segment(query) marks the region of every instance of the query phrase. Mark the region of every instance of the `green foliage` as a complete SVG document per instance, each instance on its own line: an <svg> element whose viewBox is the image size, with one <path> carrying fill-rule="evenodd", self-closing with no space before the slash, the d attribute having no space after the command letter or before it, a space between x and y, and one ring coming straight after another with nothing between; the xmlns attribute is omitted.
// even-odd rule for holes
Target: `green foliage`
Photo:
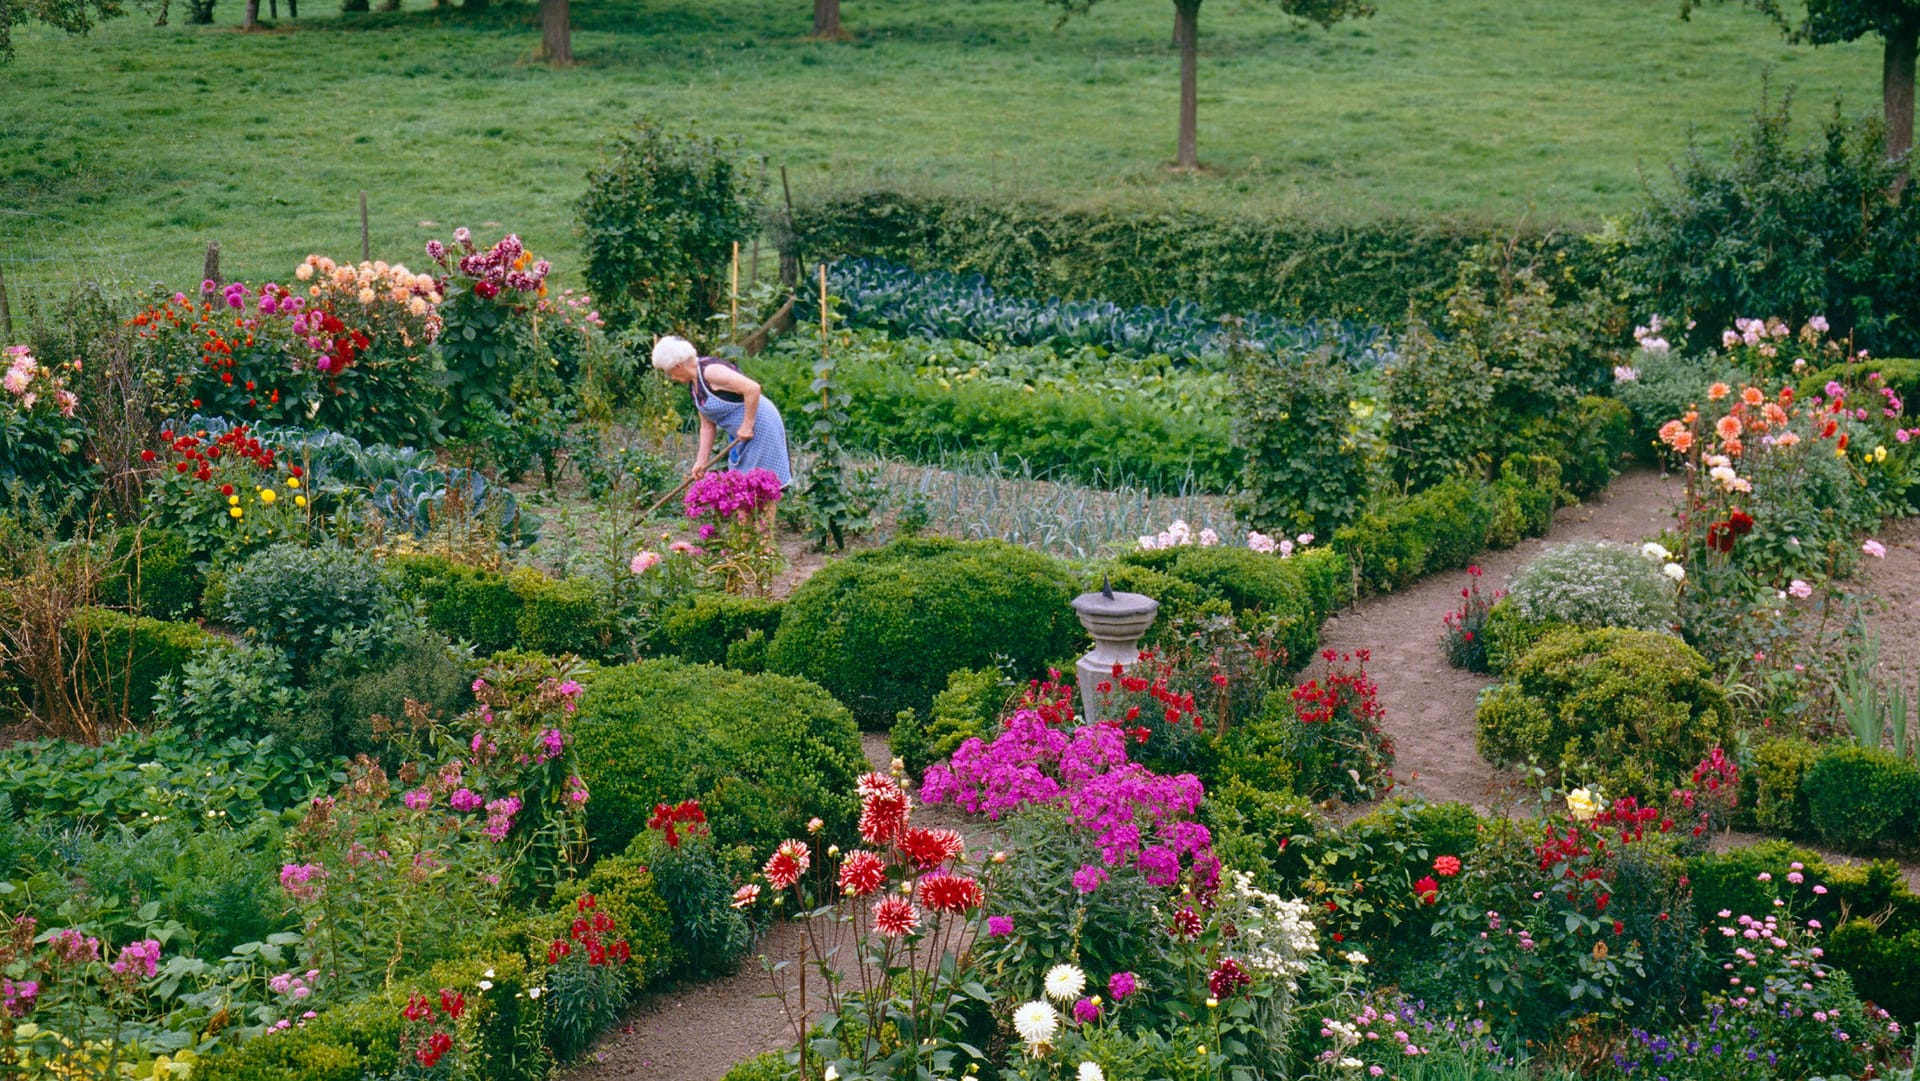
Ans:
<svg viewBox="0 0 1920 1081"><path fill-rule="evenodd" d="M1674 584L1662 573L1662 564L1626 546L1600 541L1557 544L1527 564L1512 579L1506 600L1514 621L1534 624L1559 623L1582 627L1624 627L1670 634L1678 621Z"/></svg>
<svg viewBox="0 0 1920 1081"><path fill-rule="evenodd" d="M111 715L142 723L153 714L155 693L167 677L180 670L195 654L212 648L219 640L195 624L170 622L99 608L84 608L76 611L66 630L69 651L80 661L74 677L80 682L76 692L78 699L107 709Z"/></svg>
<svg viewBox="0 0 1920 1081"><path fill-rule="evenodd" d="M725 304L731 244L744 241L758 228L757 213L735 144L690 133L670 132L653 119L642 119L633 130L607 143L577 205L588 287L615 326L632 323L661 330L690 328Z"/></svg>
<svg viewBox="0 0 1920 1081"><path fill-rule="evenodd" d="M1825 749L1807 769L1801 785L1806 799L1808 825L1824 840L1848 850L1870 849L1883 844L1910 842L1914 836L1913 817L1920 808L1920 768L1889 751L1848 746Z"/></svg>
<svg viewBox="0 0 1920 1081"><path fill-rule="evenodd" d="M193 614L198 605L205 577L194 563L187 539L177 531L150 528L124 527L109 535L107 549L114 570L99 585L102 604L161 619L178 619Z"/></svg>
<svg viewBox="0 0 1920 1081"><path fill-rule="evenodd" d="M1742 773L1743 803L1750 807L1753 821L1762 831L1781 836L1797 836L1809 827L1809 809L1804 783L1807 772L1821 755L1819 746L1801 739L1775 738L1760 743L1753 751L1753 764Z"/></svg>
<svg viewBox="0 0 1920 1081"><path fill-rule="evenodd" d="M991 666L1004 655L1016 676L1037 674L1047 665L1074 655L1084 637L1068 603L1074 594L1072 577L1065 565L1046 556L996 541L965 542L914 537L835 562L808 579L789 599L768 653L769 669L810 678L844 701L864 727L883 728L900 709L926 710L952 670Z"/></svg>
<svg viewBox="0 0 1920 1081"><path fill-rule="evenodd" d="M575 731L581 774L589 785L588 830L599 851L620 851L642 833L656 803L700 799L721 845L744 843L765 849L788 836L800 836L809 818L821 816L838 837L851 825L853 780L865 769L856 731L847 711L817 686L785 676L757 675L664 659L602 670L594 678L582 702Z"/></svg>
<svg viewBox="0 0 1920 1081"><path fill-rule="evenodd" d="M1021 461L1037 474L1105 487L1119 477L1161 492L1226 491L1239 472L1239 456L1228 436L1228 420L1202 376L1187 372L1118 370L1096 354L1086 365L1098 377L1084 377L1077 361L1059 361L1050 351L991 349L956 343L893 342L878 336L864 335L836 342L833 379L835 408L845 410L846 423L835 423L834 437L839 447L937 465L958 452ZM813 348L778 345L754 362L753 373L770 395L781 402L816 400Z"/></svg>
<svg viewBox="0 0 1920 1081"><path fill-rule="evenodd" d="M1535 643L1552 631L1562 629L1562 625L1550 623L1538 623L1520 618L1512 605L1503 598L1489 610L1483 633L1487 641L1486 648L1488 671L1495 675L1503 675L1519 662Z"/></svg>
<svg viewBox="0 0 1920 1081"><path fill-rule="evenodd" d="M75 838L76 856L62 877L85 884L74 888L101 897L117 898L133 909L154 901L162 918L177 920L187 932L197 957L220 958L242 943L262 941L270 934L291 929L284 896L276 882L280 866L280 828L274 820L263 817L237 830L221 819L195 821L176 819L146 829L123 825ZM51 897L39 902L53 908Z"/></svg>
<svg viewBox="0 0 1920 1081"><path fill-rule="evenodd" d="M691 604L671 610L663 621L663 649L692 662L718 665L726 663L732 647L757 630L765 639L776 631L781 618L782 602L772 599L721 593L703 593L693 596Z"/></svg>
<svg viewBox="0 0 1920 1081"><path fill-rule="evenodd" d="M1508 672L1508 680L1483 697L1476 718L1480 753L1496 763L1539 762L1553 776L1600 782L1609 798L1631 795L1656 804L1715 746L1730 743L1731 711L1704 658L1671 635L1626 629L1560 630L1542 639Z"/></svg>
<svg viewBox="0 0 1920 1081"><path fill-rule="evenodd" d="M611 916L630 947L631 959L622 969L628 979L630 991L638 991L666 977L679 962L683 946L676 940L674 920L656 883L654 871L643 861L619 853L598 859L586 877L555 891L555 910L549 930L552 937L562 937L573 912L569 906L579 895L589 893L595 896L599 910Z"/></svg>
<svg viewBox="0 0 1920 1081"><path fill-rule="evenodd" d="M846 407L847 395L840 392L835 377L837 357L828 350L823 334L820 354L813 367L813 377L803 402L803 411L811 419L802 442L813 454L805 485L806 509L817 542L823 547L830 541L836 550L843 550L848 533L862 532L871 526L872 502L860 489L846 457L845 441L840 437L851 419Z"/></svg>
<svg viewBox="0 0 1920 1081"><path fill-rule="evenodd" d="M789 1081L795 1071L787 1065L784 1054L778 1052L767 1052L736 1064L724 1075L721 1081Z"/></svg>
<svg viewBox="0 0 1920 1081"><path fill-rule="evenodd" d="M388 557L384 563L396 573L396 588L401 596L419 607L429 626L455 640L471 644L477 653L489 654L512 647L518 642L518 624L524 604L506 574L458 563L439 555L403 554Z"/></svg>
<svg viewBox="0 0 1920 1081"><path fill-rule="evenodd" d="M1709 344L1738 317L1780 317L1797 326L1816 315L1825 315L1836 334L1876 353L1911 353L1920 343L1920 326L1911 319L1911 284L1920 265L1915 199L1885 197L1901 167L1887 161L1884 130L1876 120L1849 124L1836 109L1814 146L1795 146L1789 96L1756 109L1750 130L1735 142L1728 160L1710 158L1696 145L1674 168L1671 188L1653 193L1651 203L1632 219L1621 241L1620 274L1633 287L1636 311L1661 312L1674 325L1693 320L1692 345Z"/></svg>
<svg viewBox="0 0 1920 1081"><path fill-rule="evenodd" d="M1492 489L1493 515L1488 527L1487 546L1491 548L1510 548L1524 538L1543 536L1549 531L1557 501L1559 465L1551 459L1532 458L1510 458L1502 466L1502 472ZM1528 475L1522 462L1543 462L1553 468L1550 478L1544 482Z"/></svg>
<svg viewBox="0 0 1920 1081"><path fill-rule="evenodd" d="M870 256L921 268L938 267L982 274L995 287L1022 289L1034 295L1106 299L1120 305L1166 305L1201 296L1217 311L1266 313L1293 318L1398 318L1411 304L1436 307L1439 296L1456 281L1458 264L1477 244L1508 238L1508 231L1410 219L1351 225L1325 220L1116 205L1069 208L997 198L869 190L834 195L797 206L794 228L809 256ZM1545 258L1581 246L1569 237L1530 235L1520 239L1519 248Z"/></svg>
<svg viewBox="0 0 1920 1081"><path fill-rule="evenodd" d="M1636 378L1613 387L1615 398L1629 408L1632 426L1628 437L1630 450L1642 460L1656 463L1664 459L1657 435L1660 425L1684 415L1691 407L1708 403L1708 388L1717 381L1738 387L1748 381L1748 374L1717 352L1694 357L1675 349L1653 354L1641 353L1632 360ZM1814 389L1824 385L1824 379Z"/></svg>
<svg viewBox="0 0 1920 1081"><path fill-rule="evenodd" d="M0 758L0 791L10 794L15 812L31 820L148 825L170 820L199 822L220 819L240 823L304 803L327 779L327 768L276 744L272 739L207 741L179 729L165 729L152 733L130 733L96 747L54 740L15 743Z"/></svg>
<svg viewBox="0 0 1920 1081"><path fill-rule="evenodd" d="M1351 414L1357 385L1350 365L1322 350L1296 361L1256 351L1242 354L1235 368L1233 439L1243 457L1239 514L1255 527L1287 534L1305 530L1326 537L1362 513L1372 481L1365 450L1355 439Z"/></svg>
<svg viewBox="0 0 1920 1081"><path fill-rule="evenodd" d="M1874 921L1866 918L1854 918L1842 923L1829 937L1826 944L1826 961L1850 973L1861 996L1905 1023L1920 1017L1920 930L1909 930L1900 934L1883 934Z"/></svg>
<svg viewBox="0 0 1920 1081"><path fill-rule="evenodd" d="M1920 360L1912 359L1878 358L1833 365L1813 372L1798 382L1797 398L1804 399L1825 395L1825 387L1830 382L1838 382L1848 388L1850 402L1864 388L1868 387L1873 375L1879 375L1878 385L1894 390L1902 402L1902 416L1910 417L1920 410Z"/></svg>
<svg viewBox="0 0 1920 1081"><path fill-rule="evenodd" d="M427 715L443 721L457 715L472 701L470 686L476 670L469 656L453 647L443 635L424 627L397 626L367 648L344 648L331 651L316 663L306 679L308 707L292 718L291 728L268 730L315 755L351 755L379 750L386 727L405 727L412 710L423 707Z"/></svg>
<svg viewBox="0 0 1920 1081"><path fill-rule="evenodd" d="M578 577L556 580L532 568L520 568L509 574L509 586L521 605L514 624L519 649L555 655L574 654L591 658L604 657L611 648L612 629L607 615L609 604L603 585L590 578Z"/></svg>
<svg viewBox="0 0 1920 1081"><path fill-rule="evenodd" d="M185 730L202 739L221 740L232 738L255 739L270 733L298 733L307 722L309 706L305 693L293 687L294 677L284 653L272 646L243 644L203 650L187 660L176 676L162 681L154 696L154 715L160 723Z"/></svg>
<svg viewBox="0 0 1920 1081"><path fill-rule="evenodd" d="M1227 772L1225 781L1211 784L1203 808L1217 854L1225 866L1248 872L1265 889L1299 881L1300 849L1288 847L1314 837L1318 824L1313 800L1286 787L1264 788L1285 771L1262 771L1261 781L1250 782L1237 772Z"/></svg>
<svg viewBox="0 0 1920 1081"><path fill-rule="evenodd" d="M325 545L311 548L292 543L272 545L246 558L226 576L222 610L224 619L263 642L285 651L297 677L334 646L337 634L369 628L394 609L394 598L380 567L371 557L348 548Z"/></svg>
<svg viewBox="0 0 1920 1081"><path fill-rule="evenodd" d="M1633 413L1627 406L1613 398L1585 395L1548 417L1536 418L1523 429L1518 444L1538 455L1547 455L1559 460L1559 485L1574 498L1584 500L1599 494L1619 471L1620 464L1633 447Z"/></svg>
<svg viewBox="0 0 1920 1081"><path fill-rule="evenodd" d="M1242 547L1182 545L1166 549L1140 550L1122 555L1118 566L1150 569L1187 586L1173 591L1177 601L1190 593L1202 601L1224 601L1235 613L1247 615L1273 633L1274 642L1286 650L1286 667L1296 670L1306 664L1318 648L1320 628L1348 590L1350 580L1346 559L1341 553L1325 547L1306 549L1287 558ZM1170 626L1182 606L1177 603L1164 613L1161 626Z"/></svg>
<svg viewBox="0 0 1920 1081"><path fill-rule="evenodd" d="M636 838L625 854L629 860L640 861L649 869L669 920L673 946L673 975L696 979L732 973L752 943L753 928L745 914L732 906L735 869L705 836L689 834L676 846L670 846L662 833L650 830Z"/></svg>
<svg viewBox="0 0 1920 1081"><path fill-rule="evenodd" d="M1387 592L1406 586L1426 574L1465 567L1484 548L1497 511L1492 487L1456 478L1409 497L1393 497L1334 534L1334 547L1345 555L1357 569L1360 587L1368 591Z"/></svg>

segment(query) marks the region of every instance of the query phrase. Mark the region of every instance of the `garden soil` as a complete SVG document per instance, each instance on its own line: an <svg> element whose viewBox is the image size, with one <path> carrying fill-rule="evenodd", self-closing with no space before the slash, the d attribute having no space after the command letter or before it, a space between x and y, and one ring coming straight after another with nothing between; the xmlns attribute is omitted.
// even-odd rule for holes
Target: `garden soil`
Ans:
<svg viewBox="0 0 1920 1081"><path fill-rule="evenodd" d="M1448 666L1442 642L1443 617L1458 607L1469 575L1455 571L1432 576L1398 593L1374 597L1337 614L1325 627L1323 647L1342 652L1369 651L1368 670L1378 683L1385 728L1395 741L1402 791L1436 801L1460 800L1487 811L1502 811L1531 796L1534 787L1517 774L1492 768L1476 752L1474 715L1478 696L1492 681ZM733 977L686 987L646 1000L566 1077L571 1081L718 1081L735 1063L791 1043L791 1029L759 963L750 961ZM1480 557L1483 592L1503 588L1511 575L1548 546L1581 539L1636 544L1669 528L1683 491L1682 477L1637 469L1619 476L1603 494L1584 504L1559 510L1548 536ZM1880 638L1882 671L1909 687L1920 677L1920 518L1892 523L1880 536L1888 551L1885 560L1864 559L1859 585L1871 601L1867 621ZM947 808L917 808L916 821L961 829L974 852L993 844L986 826ZM774 592L784 597L825 561L791 537L784 545L789 568ZM778 924L754 950L773 958L795 957L800 937L791 924ZM867 757L878 769L887 767L886 737L870 732L863 737ZM1920 866L1905 865L1909 882L1920 887ZM1723 843L1757 840L1730 834Z"/></svg>

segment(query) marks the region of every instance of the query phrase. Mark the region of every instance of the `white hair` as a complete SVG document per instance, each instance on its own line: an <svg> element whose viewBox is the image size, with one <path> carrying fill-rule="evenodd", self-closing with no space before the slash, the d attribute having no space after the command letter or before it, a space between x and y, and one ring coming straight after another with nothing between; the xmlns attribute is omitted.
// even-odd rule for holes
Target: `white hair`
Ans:
<svg viewBox="0 0 1920 1081"><path fill-rule="evenodd" d="M662 371L671 371L686 363L697 360L698 354L693 344L681 337L670 335L659 338L652 349L652 366Z"/></svg>

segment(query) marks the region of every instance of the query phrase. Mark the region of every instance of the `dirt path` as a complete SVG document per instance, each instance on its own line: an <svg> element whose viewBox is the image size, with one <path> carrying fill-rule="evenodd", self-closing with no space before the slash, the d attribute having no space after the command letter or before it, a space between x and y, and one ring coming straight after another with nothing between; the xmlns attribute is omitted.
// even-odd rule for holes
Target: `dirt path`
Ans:
<svg viewBox="0 0 1920 1081"><path fill-rule="evenodd" d="M1477 696L1492 680L1448 666L1442 646L1443 617L1458 607L1468 576L1462 571L1430 576L1400 592L1369 599L1329 620L1323 632L1323 646L1344 652L1371 649L1370 673L1378 683L1386 730L1395 740L1402 789L1435 801L1460 800L1487 810L1506 803L1518 779L1487 764L1476 752L1474 716ZM1504 587L1511 574L1551 545L1577 540L1606 540L1636 544L1670 527L1682 489L1682 478L1636 469L1618 477L1604 493L1589 502L1559 510L1548 535L1506 550L1483 553L1478 563L1484 573L1482 592Z"/></svg>
<svg viewBox="0 0 1920 1081"><path fill-rule="evenodd" d="M751 955L735 975L679 988L641 1002L622 1024L609 1031L579 1065L561 1075L569 1081L718 1081L733 1065L764 1052L792 1046L792 1030L778 999L771 996L772 984L757 959ZM987 824L946 807L915 806L914 824L957 829L967 838L969 854L990 850L995 838ZM750 952L777 960L797 958L803 937L795 924L777 922ZM866 756L875 769L886 770L890 761L885 734L865 733L862 738Z"/></svg>

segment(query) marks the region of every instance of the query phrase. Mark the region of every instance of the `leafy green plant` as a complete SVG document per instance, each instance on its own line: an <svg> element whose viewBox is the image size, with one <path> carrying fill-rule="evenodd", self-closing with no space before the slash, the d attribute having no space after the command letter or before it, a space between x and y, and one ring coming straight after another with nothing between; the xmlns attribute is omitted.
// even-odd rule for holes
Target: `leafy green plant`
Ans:
<svg viewBox="0 0 1920 1081"><path fill-rule="evenodd" d="M1825 841L1852 850L1869 849L1887 843L1904 843L1911 840L1913 815L1920 806L1920 767L1881 748L1846 746L1824 751L1807 769L1801 786L1806 794L1809 825Z"/></svg>
<svg viewBox="0 0 1920 1081"><path fill-rule="evenodd" d="M1350 364L1324 347L1298 360L1279 354L1246 349L1238 355L1234 391L1237 407L1232 438L1244 457L1238 514L1257 528L1288 534L1304 530L1325 537L1362 515L1371 486L1370 451L1356 436L1351 414L1357 394Z"/></svg>
<svg viewBox="0 0 1920 1081"><path fill-rule="evenodd" d="M251 633L257 640L285 651L297 677L301 675L331 647L337 633L371 626L394 611L395 598L380 566L367 555L347 548L326 545L310 548L296 544L279 544L264 549L240 563L227 576L222 614L232 624Z"/></svg>

